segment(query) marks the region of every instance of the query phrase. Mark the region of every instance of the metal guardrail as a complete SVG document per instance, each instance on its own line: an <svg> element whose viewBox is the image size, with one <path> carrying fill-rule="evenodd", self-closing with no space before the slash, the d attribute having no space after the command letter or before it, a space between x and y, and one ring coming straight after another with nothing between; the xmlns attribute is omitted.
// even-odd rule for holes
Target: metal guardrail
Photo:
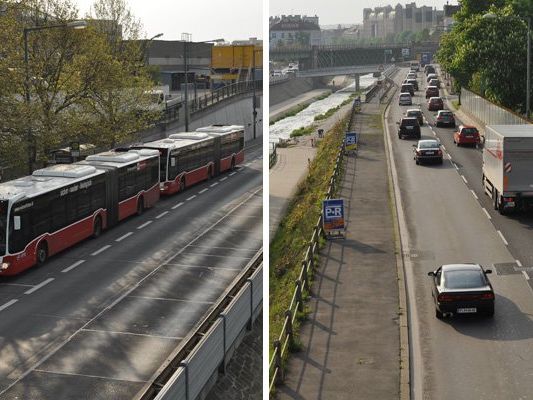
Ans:
<svg viewBox="0 0 533 400"><path fill-rule="evenodd" d="M189 110L190 114L200 111L213 105L225 99L242 94L251 93L253 92L254 82L256 91L261 91L263 86L263 81L261 80L254 81L244 81L231 84L212 91L203 95L188 100ZM179 121L180 117L180 110L185 107L185 100L180 100L175 103L169 102L163 111L163 115L158 122L163 123Z"/></svg>
<svg viewBox="0 0 533 400"><path fill-rule="evenodd" d="M269 168L272 168L275 164L277 161L277 143L271 142L270 143L269 162Z"/></svg>
<svg viewBox="0 0 533 400"><path fill-rule="evenodd" d="M233 343L225 337L228 330L235 337L242 328L231 325L232 319L229 314L228 309L233 306L237 312L233 314L238 318L244 316L243 307L251 312L250 325L254 317L254 308L259 309L261 303L254 307L254 298L256 303L262 300L262 275L263 253L261 248L234 281L232 285L220 296L218 301L212 306L210 311L178 346L166 360L165 364L154 374L155 378L150 382L135 396L135 400L154 400L173 399L195 400L196 394L201 391L200 382L208 383L210 375L213 375L224 361L226 351ZM251 285L249 300L240 294L246 288ZM213 363L214 367L213 371L208 371L207 363ZM252 277L256 277L258 287L254 288ZM218 360L213 353L213 348L218 349ZM195 375L194 379L189 377L189 373ZM202 348L207 349L202 354ZM199 371L202 376L197 375Z"/></svg>
<svg viewBox="0 0 533 400"><path fill-rule="evenodd" d="M311 283L310 276L316 265L315 258L319 251L319 240L323 233L323 213L321 212L318 220L314 227L312 236L302 261L302 265L299 276L295 283L295 289L288 309L286 309L284 323L280 335L273 345L274 349L272 356L269 363L269 393L272 394L275 385L283 381L283 358L288 352L293 342L294 337L293 330L293 326L299 312L304 312L304 293L310 289ZM344 141L339 150L337 156L333 173L330 179L326 199L330 199L335 192L337 187L344 153ZM356 111L354 102L352 105L351 115L347 127L352 126Z"/></svg>

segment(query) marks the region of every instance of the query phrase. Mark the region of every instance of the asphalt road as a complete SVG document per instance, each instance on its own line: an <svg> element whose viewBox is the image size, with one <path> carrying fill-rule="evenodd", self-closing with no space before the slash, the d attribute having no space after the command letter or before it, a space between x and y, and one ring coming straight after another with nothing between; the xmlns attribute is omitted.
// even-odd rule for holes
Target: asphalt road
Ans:
<svg viewBox="0 0 533 400"><path fill-rule="evenodd" d="M0 281L0 399L131 399L152 376L171 352L203 316L262 245L262 145L259 139L246 149L245 162L236 172L226 173L214 179L191 188L181 194L162 199L156 206L139 217L133 217L96 239L88 240L49 260L45 265L13 278L5 278Z"/></svg>
<svg viewBox="0 0 533 400"><path fill-rule="evenodd" d="M415 399L533 399L533 296L529 272L522 272L519 268L533 265L533 248L530 244L532 239L533 215L520 214L509 217L499 216L481 190L481 151L474 148L454 147L452 137L453 129L422 126L422 138L438 137L445 148L445 160L443 165L416 166L412 156L412 146L416 140L398 140L396 123L408 106L398 106L398 93L396 93L388 113L387 120L401 202L400 222L404 219L405 225L400 224L406 269L410 315L412 391ZM468 317L436 320L427 273L440 265L454 262L477 262L494 270L491 280L496 292L496 312L493 319ZM431 122L435 121L433 114L427 111L424 98L425 80L423 72L418 72L418 80L424 82L413 103L421 103L426 118ZM402 69L395 79L397 83L404 79L408 69Z"/></svg>

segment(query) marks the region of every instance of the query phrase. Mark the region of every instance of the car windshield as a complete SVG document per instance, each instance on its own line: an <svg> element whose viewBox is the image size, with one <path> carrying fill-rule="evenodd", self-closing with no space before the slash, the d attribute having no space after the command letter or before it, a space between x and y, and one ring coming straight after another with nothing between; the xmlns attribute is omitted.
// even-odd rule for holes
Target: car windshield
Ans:
<svg viewBox="0 0 533 400"><path fill-rule="evenodd" d="M444 274L445 287L451 289L467 289L478 288L486 286L487 284L486 280L482 272L478 270L457 270L445 271Z"/></svg>
<svg viewBox="0 0 533 400"><path fill-rule="evenodd" d="M424 149L434 148L438 148L439 146L438 142L434 141L430 141L426 142L420 142L418 146L419 148Z"/></svg>
<svg viewBox="0 0 533 400"><path fill-rule="evenodd" d="M6 201L0 201L0 256L4 256L6 252L6 245L7 225L7 214L8 202Z"/></svg>
<svg viewBox="0 0 533 400"><path fill-rule="evenodd" d="M474 134L478 133L477 129L475 128L463 128L462 131L463 134Z"/></svg>

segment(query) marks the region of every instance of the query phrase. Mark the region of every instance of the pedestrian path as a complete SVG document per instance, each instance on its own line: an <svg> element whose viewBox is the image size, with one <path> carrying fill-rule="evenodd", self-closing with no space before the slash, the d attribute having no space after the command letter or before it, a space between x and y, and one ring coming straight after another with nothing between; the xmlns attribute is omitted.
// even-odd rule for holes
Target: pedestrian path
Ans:
<svg viewBox="0 0 533 400"><path fill-rule="evenodd" d="M277 389L279 399L322 400L389 400L398 398L400 381L398 291L394 228L388 193L388 173L383 133L379 119L380 112L378 103L363 104L362 113L358 114L355 127L361 134L358 157L348 157L346 169L339 196L344 199L347 227L345 240L328 241L320 256L320 267L316 274L308 307L310 311L307 321L303 323L300 337L301 351L291 355L288 365L285 383Z"/></svg>

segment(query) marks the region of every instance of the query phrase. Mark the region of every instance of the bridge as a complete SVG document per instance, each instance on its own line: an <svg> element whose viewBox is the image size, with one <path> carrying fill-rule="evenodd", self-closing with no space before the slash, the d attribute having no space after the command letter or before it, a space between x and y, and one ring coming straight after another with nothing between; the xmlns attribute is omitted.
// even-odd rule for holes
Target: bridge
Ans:
<svg viewBox="0 0 533 400"><path fill-rule="evenodd" d="M353 66L366 66L384 64L389 63L393 57L396 61L403 60L402 50L408 48L412 59L417 53L426 52L435 53L438 47L438 43L434 42L420 42L416 43L409 43L374 45L370 46L352 45L340 45L297 47L291 47L287 46L271 49L269 53L270 60L275 61L299 61L300 71L318 69Z"/></svg>

